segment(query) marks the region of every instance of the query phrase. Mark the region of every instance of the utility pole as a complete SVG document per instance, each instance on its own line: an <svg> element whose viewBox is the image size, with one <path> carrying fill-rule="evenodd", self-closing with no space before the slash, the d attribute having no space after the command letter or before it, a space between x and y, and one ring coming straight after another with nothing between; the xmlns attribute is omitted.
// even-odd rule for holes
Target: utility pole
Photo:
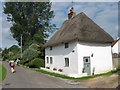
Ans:
<svg viewBox="0 0 120 90"><path fill-rule="evenodd" d="M22 58L22 33L21 35L21 60Z"/></svg>
<svg viewBox="0 0 120 90"><path fill-rule="evenodd" d="M73 0L71 1L72 3L72 8L73 6L74 0L73 2Z"/></svg>

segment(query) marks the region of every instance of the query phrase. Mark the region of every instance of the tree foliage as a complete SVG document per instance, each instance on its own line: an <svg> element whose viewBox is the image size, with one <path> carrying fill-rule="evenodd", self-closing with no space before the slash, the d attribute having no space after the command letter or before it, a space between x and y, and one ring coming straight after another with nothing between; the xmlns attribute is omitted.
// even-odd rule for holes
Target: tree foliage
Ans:
<svg viewBox="0 0 120 90"><path fill-rule="evenodd" d="M29 66L31 68L38 68L46 66L45 65L45 60L44 59L36 58L32 60L28 63L27 62L27 66Z"/></svg>
<svg viewBox="0 0 120 90"><path fill-rule="evenodd" d="M2 48L0 48L0 53L2 50Z"/></svg>
<svg viewBox="0 0 120 90"><path fill-rule="evenodd" d="M4 49L2 53L3 60L7 60L6 59L10 60L14 60L18 58L20 58L20 48L18 46L14 45L12 46L11 47L7 49L7 48Z"/></svg>
<svg viewBox="0 0 120 90"><path fill-rule="evenodd" d="M20 38L22 34L23 40L23 46L27 46L34 42L43 44L45 41L44 39L48 37L49 35L48 33L53 31L54 29L52 28L56 25L51 24L50 21L53 17L54 17L53 12L51 9L51 3L49 2L5 2L4 11L4 13L8 15L7 18L7 20L13 24L11 28L10 29L13 36L18 42L20 46Z"/></svg>
<svg viewBox="0 0 120 90"><path fill-rule="evenodd" d="M23 59L26 60L31 60L37 57L38 57L40 51L38 49L39 45L35 44L31 44L25 51L24 49L23 55Z"/></svg>

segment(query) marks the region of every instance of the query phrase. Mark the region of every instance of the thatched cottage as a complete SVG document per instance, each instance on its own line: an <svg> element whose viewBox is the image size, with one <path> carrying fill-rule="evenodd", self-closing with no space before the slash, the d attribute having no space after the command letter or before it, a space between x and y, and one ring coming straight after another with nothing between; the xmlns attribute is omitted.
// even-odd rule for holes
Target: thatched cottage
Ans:
<svg viewBox="0 0 120 90"><path fill-rule="evenodd" d="M59 72L62 74L67 75L73 77L80 77L86 75L98 74L106 72L112 70L112 62L111 45L112 41L113 43L113 38L86 15L83 12L73 17L71 11L68 16L69 19L65 21L61 27L50 39L45 45L45 67L47 68L46 70L55 72ZM71 13L71 17L70 15Z"/></svg>

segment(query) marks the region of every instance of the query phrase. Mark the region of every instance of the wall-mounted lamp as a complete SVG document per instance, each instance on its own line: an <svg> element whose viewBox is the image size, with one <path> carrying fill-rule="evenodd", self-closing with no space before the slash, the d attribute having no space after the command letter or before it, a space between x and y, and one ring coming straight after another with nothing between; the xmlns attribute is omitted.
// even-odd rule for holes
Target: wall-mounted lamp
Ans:
<svg viewBox="0 0 120 90"><path fill-rule="evenodd" d="M91 57L93 57L93 53L92 52Z"/></svg>

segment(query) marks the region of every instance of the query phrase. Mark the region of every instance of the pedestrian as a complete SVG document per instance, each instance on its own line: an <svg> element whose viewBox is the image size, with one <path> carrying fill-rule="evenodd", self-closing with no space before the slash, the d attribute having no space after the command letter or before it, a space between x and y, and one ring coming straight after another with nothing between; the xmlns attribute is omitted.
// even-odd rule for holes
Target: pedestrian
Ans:
<svg viewBox="0 0 120 90"><path fill-rule="evenodd" d="M12 73L15 73L15 65L14 61L10 61L9 64L10 68Z"/></svg>
<svg viewBox="0 0 120 90"><path fill-rule="evenodd" d="M19 65L20 60L18 58L15 60L15 64L18 65Z"/></svg>

